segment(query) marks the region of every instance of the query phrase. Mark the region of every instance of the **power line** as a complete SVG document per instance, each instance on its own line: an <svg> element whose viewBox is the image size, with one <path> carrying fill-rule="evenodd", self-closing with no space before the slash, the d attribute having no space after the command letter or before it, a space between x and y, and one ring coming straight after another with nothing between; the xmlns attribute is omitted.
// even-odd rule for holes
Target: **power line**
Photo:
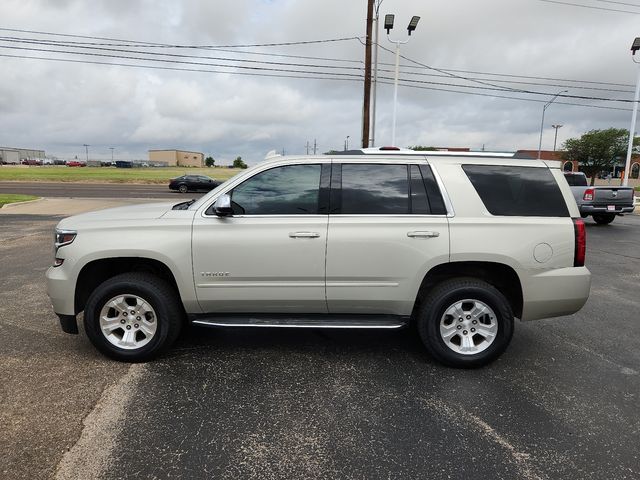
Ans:
<svg viewBox="0 0 640 480"><path fill-rule="evenodd" d="M266 64L272 65L295 66L314 68L324 68L354 70L362 70L357 67L326 65L306 64L282 62L261 61L246 59L229 59L222 57L216 57L197 55L191 55L153 52L142 52L124 49L86 46L76 46L57 43L53 44L47 41L23 39L18 40L6 37L0 37L0 41L57 47L63 47L79 49L87 49L101 51L142 54L148 56L164 57L183 58L191 58L222 61L231 61ZM65 53L85 54L82 52L72 52L66 51ZM8 47L0 45L0 48L12 48ZM147 59L154 61L156 59Z"/></svg>
<svg viewBox="0 0 640 480"><path fill-rule="evenodd" d="M448 72L466 73L493 76L499 76L511 78L519 78L539 80L557 81L566 82L606 85L628 87L633 87L636 85L630 84L625 84L610 82L603 82L583 80L570 79L551 77L532 76L501 73L496 73L470 70L466 70L443 68L439 69ZM408 65L404 64L400 67L407 68L425 68L418 65ZM390 63L379 63L382 65L395 65Z"/></svg>
<svg viewBox="0 0 640 480"><path fill-rule="evenodd" d="M285 78L308 79L327 80L350 81L361 81L361 77L352 78L319 76L320 72L316 75L300 75L278 74L265 73L243 72L232 72L216 70L189 68L183 68L163 66L133 64L114 62L107 62L95 61L83 59L84 60L51 57L33 56L4 54L0 53L0 57L14 58L19 59L31 59L71 63L97 65L116 66L138 68L158 70L179 71L222 74L237 75L267 77Z"/></svg>
<svg viewBox="0 0 640 480"><path fill-rule="evenodd" d="M14 32L66 37L73 38L82 38L96 40L103 40L117 42L138 44L140 47L145 46L151 47L172 48L230 48L261 47L282 46L303 45L323 43L329 43L360 39L356 36L316 40L298 41L275 43L228 45L175 45L142 41L117 39L106 37L101 37L84 35L66 34L38 31L18 29L0 28L0 31L9 31ZM130 45L115 45L118 46L132 46Z"/></svg>
<svg viewBox="0 0 640 480"><path fill-rule="evenodd" d="M427 87L416 85L408 85L400 83L400 85L411 88L440 91L463 94L487 97L496 98L510 99L522 101L541 103L546 103L546 100L542 100L527 98L516 97L501 95L472 92L468 92L442 88L434 87ZM630 109L600 105L585 104L581 104L566 102L554 102L554 104L558 104L571 106L575 106L622 111L632 111ZM379 82L391 85L393 84L390 82Z"/></svg>
<svg viewBox="0 0 640 480"><path fill-rule="evenodd" d="M125 42L132 44L136 47L146 45L151 45L180 48L198 48L223 51L230 53L249 55L268 56L317 60L363 64L362 60L343 59L339 59L327 57L319 57L299 55L294 55L238 50L226 50L218 47L210 46L204 46L172 45L132 40L126 40L102 37L66 34L19 29L0 28L0 31L7 31L78 38L84 38ZM496 76L508 78L517 78L591 84L616 86L627 87L632 87L635 85L610 82L598 82L592 81L549 77L531 76L490 72L467 70L440 68L444 72L450 72L467 73L479 75ZM419 65L402 65L403 68L426 68ZM57 40L45 39L41 41L58 42ZM382 65L393 66L393 64L387 63L379 63ZM343 37L347 39L360 39L357 37ZM75 42L79 44L87 44L90 42ZM507 82L505 81L496 79L493 81Z"/></svg>
<svg viewBox="0 0 640 480"><path fill-rule="evenodd" d="M451 77L500 89L504 91L506 90L515 93L538 95L543 95L547 96L551 93L519 89L515 89L498 85L488 82L477 80L447 72L444 70L430 66L412 59L401 54L400 57L415 64L420 65L428 69L433 70L450 75ZM585 100L608 101L614 102L635 103L635 100L618 99L614 99L599 97L561 94L557 97L565 98L569 98ZM393 53L391 50L381 46L378 46L389 53Z"/></svg>
<svg viewBox="0 0 640 480"><path fill-rule="evenodd" d="M640 8L640 4L630 3L617 1L609 0L594 0L603 3L616 4L634 7L636 8Z"/></svg>
<svg viewBox="0 0 640 480"><path fill-rule="evenodd" d="M251 70L256 70L297 73L302 73L317 74L321 72L313 71L298 70L275 68L254 66L238 65L229 65L212 63L198 62L179 60L173 60L158 58L151 59L144 57L121 55L84 52L77 52L65 50L56 50L37 48L19 47L0 45L0 48L41 52L59 53L85 56L134 60L140 60L144 61L191 65L209 66L225 68L233 68ZM337 72L333 73L323 72L325 74L340 76L354 76L355 74Z"/></svg>
<svg viewBox="0 0 640 480"><path fill-rule="evenodd" d="M246 70L269 71L300 74L318 74L353 77L357 74L336 72L320 72L313 70L303 70L287 68L274 68L259 66L254 66L199 62L161 58L149 58L142 56L108 54L67 50L36 48L17 46L0 45L0 48L52 53L58 53L74 55L144 61L223 68L233 68ZM484 89L536 95L549 95L548 91L544 92L516 89L476 80L470 81L491 87ZM634 100L616 99L578 95L561 95L565 98L630 103ZM239 60L230 60L217 57L210 57L168 54L157 54L154 51L154 55L178 57L213 59L239 63ZM443 83L404 79L406 82L422 84L447 85ZM290 66L308 68L330 68L333 66L317 66L305 64L292 64ZM140 53L119 49L88 47L103 51L113 51L129 53ZM244 62L274 64L282 65L282 62L259 62L247 60L240 60ZM453 77L469 81L470 78L449 74ZM462 88L473 88L465 85L455 85ZM416 61L403 56L407 60L421 64ZM345 69L354 67L341 67Z"/></svg>
<svg viewBox="0 0 640 480"><path fill-rule="evenodd" d="M572 6L583 8L599 10L615 12L621 13L640 14L640 12L636 11L632 11L616 9L586 5L567 2L556 0L539 0L537 1L548 3Z"/></svg>
<svg viewBox="0 0 640 480"><path fill-rule="evenodd" d="M49 57L4 54L0 53L0 57L23 59L30 59L70 63L82 64L116 66L157 70L194 72L203 73L211 73L263 77L306 79L320 80L351 81L360 82L362 78L328 77L317 75L296 75L279 73L249 72L230 72L205 69L186 68L151 65L144 65L124 63L104 62L99 61ZM542 100L501 95L462 91L435 87L430 87L400 83L400 85L415 89L430 90L494 98L498 98L540 103L545 103L547 100ZM558 104L621 111L630 111L630 109L600 105L581 104L564 102L555 102ZM392 85L392 83L387 81L379 82L380 84Z"/></svg>
<svg viewBox="0 0 640 480"><path fill-rule="evenodd" d="M59 42L57 41L52 44L49 40L44 40L15 37L0 37L0 41L51 46L58 46L82 49L92 49L102 51L112 51L128 53L140 53L151 56L163 56L183 58L194 58L214 60L244 62L260 64L280 65L287 66L300 66L314 68L322 68L356 70L363 70L358 67L352 67L329 65L305 64L286 62L274 62L218 57L150 52L140 52L136 51L112 48L93 47L82 45L68 44L68 42ZM597 91L607 91L621 93L633 93L630 91L602 88L555 84L547 84L536 82L527 82L511 80L503 80L495 79L494 82L555 87L585 89ZM401 73L408 75L442 77L450 78L450 74L441 74L439 75L430 73L401 71ZM382 72L392 72L392 70L384 69L378 69ZM474 80L484 80L476 77L465 77ZM228 52L241 53L233 50L224 50ZM335 61L335 59L330 59L325 57L325 60ZM383 66L388 64L381 63ZM415 68L424 68L422 67L412 67Z"/></svg>

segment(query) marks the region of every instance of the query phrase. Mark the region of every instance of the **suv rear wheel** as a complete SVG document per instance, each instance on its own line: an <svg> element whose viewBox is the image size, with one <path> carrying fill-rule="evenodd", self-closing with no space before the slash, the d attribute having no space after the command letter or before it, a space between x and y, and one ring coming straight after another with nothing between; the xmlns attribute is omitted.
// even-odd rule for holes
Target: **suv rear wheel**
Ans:
<svg viewBox="0 0 640 480"><path fill-rule="evenodd" d="M174 290L166 283L152 274L144 273L129 273L116 276L99 285L91 295L85 308L84 319L86 332L93 345L106 355L117 360L131 362L146 361L156 356L171 345L177 337L181 329L183 313Z"/></svg>
<svg viewBox="0 0 640 480"><path fill-rule="evenodd" d="M514 316L509 303L502 293L486 282L472 278L461 278L444 281L426 296L419 310L416 321L420 336L429 353L441 363L454 367L469 368L480 367L492 361L504 352L510 341L513 333Z"/></svg>

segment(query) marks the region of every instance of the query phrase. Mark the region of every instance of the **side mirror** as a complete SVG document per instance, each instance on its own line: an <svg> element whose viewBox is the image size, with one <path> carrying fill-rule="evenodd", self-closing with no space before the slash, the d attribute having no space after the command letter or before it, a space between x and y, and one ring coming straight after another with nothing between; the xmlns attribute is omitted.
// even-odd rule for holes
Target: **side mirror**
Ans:
<svg viewBox="0 0 640 480"><path fill-rule="evenodd" d="M227 216L231 216L233 212L231 205L231 197L227 194L223 194L219 196L214 204L214 210L215 214L221 217Z"/></svg>

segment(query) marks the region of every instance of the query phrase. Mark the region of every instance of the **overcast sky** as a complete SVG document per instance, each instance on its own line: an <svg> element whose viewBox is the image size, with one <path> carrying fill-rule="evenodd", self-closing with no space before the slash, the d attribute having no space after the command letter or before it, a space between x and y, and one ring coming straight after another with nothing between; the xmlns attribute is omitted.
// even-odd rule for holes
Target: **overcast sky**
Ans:
<svg viewBox="0 0 640 480"><path fill-rule="evenodd" d="M115 147L115 158L146 159L148 149L173 148L201 151L226 164L239 154L250 164L261 160L270 149L292 154L306 153L306 143L317 139L319 152L343 148L347 135L352 147L360 143L363 81L355 77L361 74L365 49L357 39L323 43L237 48L229 51L128 46L134 41L178 45L218 46L294 42L365 36L366 0L185 0L3 0L0 5L0 27L127 40L118 42L0 30L0 49L0 54L210 70L218 73L167 70L0 57L0 145L44 149L51 156L84 158L84 143L90 144L90 158L111 158L109 147ZM449 72L475 81L455 77L402 60L401 79L432 83L412 83L422 88L399 87L396 144L484 148L494 150L537 149L542 107L557 91L568 90L568 95L632 100L638 67L632 63L629 47L640 31L640 0L625 0L639 7L598 0L566 0L570 3L627 11L617 12L532 0L383 0L379 13L397 15L392 37L406 40L406 26L412 14L422 17L402 55L434 68L561 79L557 81L455 72ZM629 128L631 103L562 98L547 109L543 148L553 148L553 124L561 124L557 143L595 128ZM393 87L379 84L376 144L390 144ZM94 55L151 56L130 51L225 58L233 61L155 55L155 59L314 72L309 74L115 58ZM41 41L113 43L119 46L92 45L93 49L43 45ZM393 77L393 54L380 50L380 76ZM321 79L238 75L234 72L325 77ZM36 51L25 48L86 52L94 56ZM542 95L492 90L499 87L546 93ZM560 102L614 107L619 110L566 105ZM380 45L393 50L382 28ZM496 98L491 95L514 96L540 102ZM473 95L429 89L423 87L478 93ZM506 83L504 79L542 84ZM290 56L320 57L324 60L296 58Z"/></svg>

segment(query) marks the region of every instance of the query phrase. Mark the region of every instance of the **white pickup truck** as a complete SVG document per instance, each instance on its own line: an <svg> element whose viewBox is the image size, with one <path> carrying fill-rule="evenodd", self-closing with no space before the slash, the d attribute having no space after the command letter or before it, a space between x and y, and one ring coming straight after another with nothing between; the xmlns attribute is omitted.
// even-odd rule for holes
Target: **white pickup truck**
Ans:
<svg viewBox="0 0 640 480"><path fill-rule="evenodd" d="M614 186L589 186L585 173L579 172L565 172L564 174L570 186L582 217L592 216L594 221L599 224L608 224L612 222L617 215L634 212L634 189L630 187Z"/></svg>

